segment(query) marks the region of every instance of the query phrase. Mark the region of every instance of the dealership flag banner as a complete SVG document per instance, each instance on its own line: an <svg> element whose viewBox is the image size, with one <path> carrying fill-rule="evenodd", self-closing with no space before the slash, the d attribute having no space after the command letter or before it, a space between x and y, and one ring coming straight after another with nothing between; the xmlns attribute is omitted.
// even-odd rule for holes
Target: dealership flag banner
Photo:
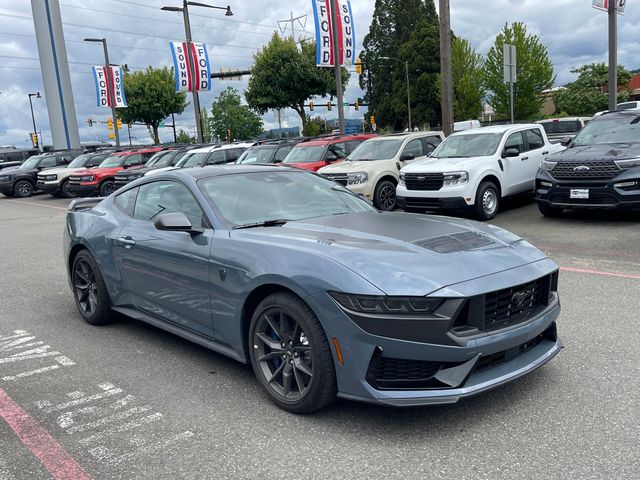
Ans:
<svg viewBox="0 0 640 480"><path fill-rule="evenodd" d="M92 66L96 90L97 106L111 108L111 99L110 92L113 91L115 99L115 108L123 108L127 107L123 84L123 74L121 66L110 66L108 69L103 66Z"/></svg>
<svg viewBox="0 0 640 480"><path fill-rule="evenodd" d="M621 15L624 14L626 4L626 0L592 0L592 4L593 8L600 9L598 10L608 11L609 6L611 1L615 1L616 5L617 13Z"/></svg>
<svg viewBox="0 0 640 480"><path fill-rule="evenodd" d="M176 88L176 92L201 91L211 91L211 86L210 66L208 58L208 52L205 43L170 42L170 47L173 58ZM187 54L191 56L195 71L193 74L191 71Z"/></svg>
<svg viewBox="0 0 640 480"><path fill-rule="evenodd" d="M312 0L314 14L316 34L316 65L324 67L334 67L332 20L330 10L330 1L335 1L335 10L338 14L337 23L337 31L340 57L339 64L345 66L350 66L355 64L356 54L356 38L350 0Z"/></svg>

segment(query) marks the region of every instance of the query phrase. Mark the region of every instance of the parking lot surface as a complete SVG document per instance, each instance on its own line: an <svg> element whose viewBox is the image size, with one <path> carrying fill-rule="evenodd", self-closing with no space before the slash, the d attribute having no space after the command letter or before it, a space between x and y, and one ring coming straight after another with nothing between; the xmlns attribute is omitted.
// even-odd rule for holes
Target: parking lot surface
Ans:
<svg viewBox="0 0 640 480"><path fill-rule="evenodd" d="M393 409L340 401L316 414L298 417L279 410L263 396L250 368L142 323L122 318L106 327L92 327L80 320L66 281L61 244L67 201L42 195L23 200L0 198L0 450L0 479L51 479L45 465L72 478L262 478L523 478L640 479L640 399L638 383L640 356L637 322L640 303L640 218L616 213L569 213L558 219L542 218L535 205L522 198L510 203L492 222L520 235L549 254L561 267L560 293L563 309L558 326L566 347L552 362L535 372L504 387L451 405L425 408Z"/></svg>

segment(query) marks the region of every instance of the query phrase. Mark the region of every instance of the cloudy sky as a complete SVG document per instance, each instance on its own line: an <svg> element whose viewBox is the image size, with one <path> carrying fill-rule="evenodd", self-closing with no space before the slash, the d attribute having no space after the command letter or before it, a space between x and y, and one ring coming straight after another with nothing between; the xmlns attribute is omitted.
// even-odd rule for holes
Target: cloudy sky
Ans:
<svg viewBox="0 0 640 480"><path fill-rule="evenodd" d="M81 42L87 36L104 36L109 40L111 62L125 64L134 69L169 65L171 61L168 45L169 40L183 40L184 33L181 14L160 11L160 6L181 4L178 0L60 0L77 117L82 141L101 141L107 137L106 126L88 128L86 119L107 120L108 109L98 109L95 104L95 92L90 66L102 62L102 53L99 45ZM591 0L491 0L452 0L451 23L455 33L469 40L479 52L486 53L505 22L526 21L530 31L539 35L547 46L556 71L558 85L572 80L570 69L585 63L607 61L607 14L591 8ZM307 14L306 27L296 23L295 36L314 36L311 0L215 0L221 4L230 3L235 15L225 18L224 12L192 7L190 13L194 40L207 42L213 70L223 67L249 68L254 54L278 28L278 20ZM28 133L32 128L27 94L43 90L30 3L26 0L0 0L0 145L29 146ZM626 13L619 21L619 62L631 69L639 68L638 49L640 42L640 2L629 2ZM351 0L360 44L369 27L375 2L371 0ZM38 129L42 131L45 143L51 143L45 100L33 100ZM212 92L201 94L201 105L208 105L228 85L244 91L245 81L214 81ZM193 132L193 109L187 109L175 122ZM353 74L345 99L352 101L360 95L357 79ZM132 132L139 142L149 142L146 128L135 127ZM286 111L282 126L298 126L298 116ZM266 114L264 118L266 128L277 126L275 114ZM173 136L168 128L160 134L165 141ZM346 110L347 117L360 117L352 108Z"/></svg>

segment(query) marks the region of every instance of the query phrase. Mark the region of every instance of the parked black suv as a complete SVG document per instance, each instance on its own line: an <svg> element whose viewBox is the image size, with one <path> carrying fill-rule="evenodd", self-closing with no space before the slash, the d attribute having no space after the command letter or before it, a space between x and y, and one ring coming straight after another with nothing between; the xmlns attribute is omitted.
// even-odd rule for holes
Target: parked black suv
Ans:
<svg viewBox="0 0 640 480"><path fill-rule="evenodd" d="M294 139L268 140L260 141L245 151L236 162L236 164L263 164L278 163L282 162L287 155L295 145L303 140L301 137Z"/></svg>
<svg viewBox="0 0 640 480"><path fill-rule="evenodd" d="M30 157L39 153L38 149L34 149L32 148L28 149L2 148L0 151L0 170L3 169L18 166L24 161Z"/></svg>
<svg viewBox="0 0 640 480"><path fill-rule="evenodd" d="M117 189L143 176L149 171L161 168L175 166L184 156L188 151L198 147L199 146L193 145L191 146L176 148L169 150L164 150L156 153L144 166L145 167L129 170L124 170L115 175L115 188Z"/></svg>
<svg viewBox="0 0 640 480"><path fill-rule="evenodd" d="M615 208L640 210L640 109L606 113L597 117L584 127L568 145L566 150L547 157L542 163L535 182L536 199L541 213L547 216L558 216L566 208Z"/></svg>
<svg viewBox="0 0 640 480"><path fill-rule="evenodd" d="M77 156L81 154L81 150L68 150L64 151L52 152L33 156L17 167L6 168L0 171L0 192L6 196L27 197L31 196L36 189L37 178L38 172L45 169L67 165Z"/></svg>

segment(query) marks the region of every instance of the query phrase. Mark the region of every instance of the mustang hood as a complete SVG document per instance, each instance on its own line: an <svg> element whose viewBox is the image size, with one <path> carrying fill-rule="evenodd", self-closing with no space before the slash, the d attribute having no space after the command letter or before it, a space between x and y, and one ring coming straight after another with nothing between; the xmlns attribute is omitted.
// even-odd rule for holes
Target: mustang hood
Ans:
<svg viewBox="0 0 640 480"><path fill-rule="evenodd" d="M287 223L280 227L265 227L254 229L233 231L231 235L253 241L273 243L322 255L343 265L361 276L389 295L425 295L444 287L511 269L547 258L543 253L517 236L497 227L467 220L443 217L397 213L365 213L340 215Z"/></svg>

